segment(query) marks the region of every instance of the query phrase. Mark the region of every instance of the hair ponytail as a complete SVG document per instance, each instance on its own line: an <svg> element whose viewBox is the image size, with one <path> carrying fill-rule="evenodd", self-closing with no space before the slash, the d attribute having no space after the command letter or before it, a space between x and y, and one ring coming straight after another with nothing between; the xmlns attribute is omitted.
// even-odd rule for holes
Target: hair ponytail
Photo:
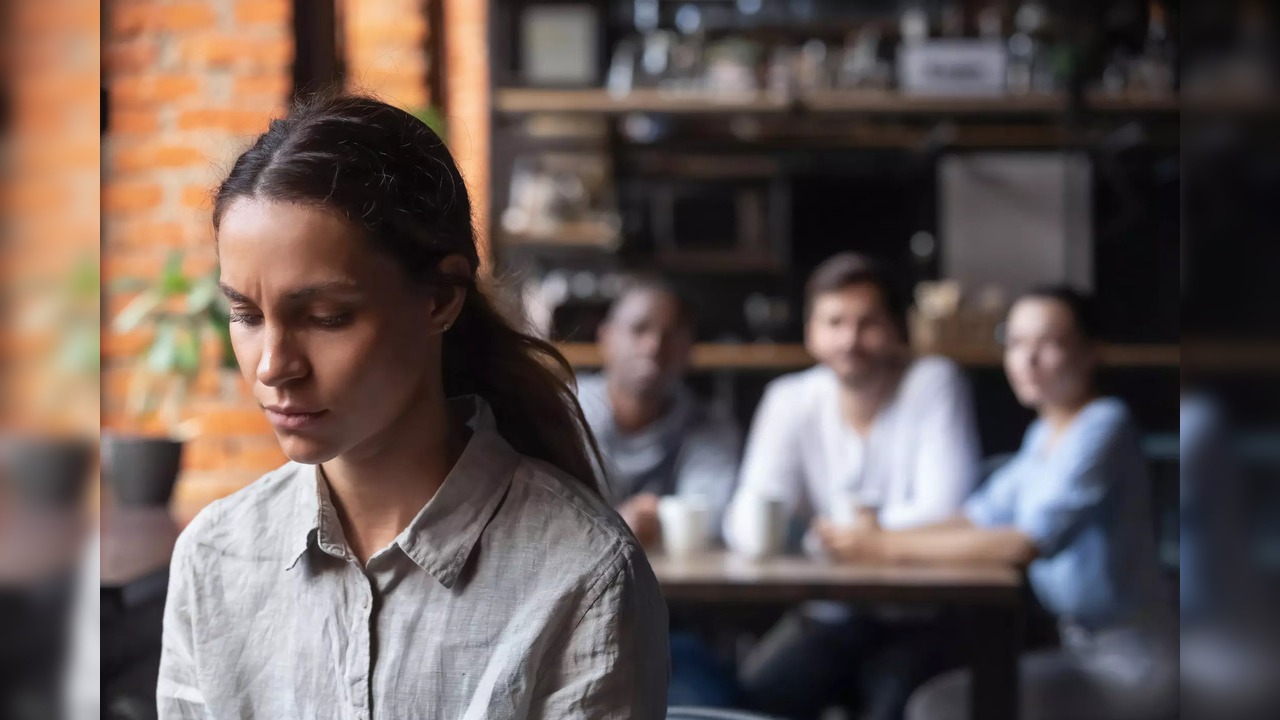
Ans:
<svg viewBox="0 0 1280 720"><path fill-rule="evenodd" d="M571 385L572 368L553 345L516 329L504 318L483 291L475 289L469 291L456 322L444 337L442 365L446 396L474 394L485 398L493 410L499 432L517 450L525 455L545 461L600 490L595 478L599 452Z"/></svg>
<svg viewBox="0 0 1280 720"><path fill-rule="evenodd" d="M319 94L295 106L285 119L277 119L237 161L217 192L213 217L215 230L230 201L238 197L260 197L272 200L305 203L337 210L352 224L362 229L375 247L393 257L411 280L423 285L462 284L467 294L460 314L445 336L442 348L442 374L446 397L476 393L492 407L499 432L518 452L550 463L597 492L598 450L571 385L572 368L551 344L519 331L501 315L474 279L479 264L466 185L444 143L429 127L408 113L370 97ZM471 278L444 278L436 268L443 258L457 254L469 259Z"/></svg>

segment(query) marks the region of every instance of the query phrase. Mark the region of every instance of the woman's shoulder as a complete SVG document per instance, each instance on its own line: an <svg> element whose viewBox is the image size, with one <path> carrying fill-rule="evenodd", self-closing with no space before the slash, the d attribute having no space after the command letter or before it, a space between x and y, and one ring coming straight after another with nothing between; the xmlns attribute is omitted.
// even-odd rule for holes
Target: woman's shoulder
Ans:
<svg viewBox="0 0 1280 720"><path fill-rule="evenodd" d="M551 464L524 456L514 475L504 511L513 517L539 519L536 525L521 523L508 527L508 532L537 534L538 538L520 538L524 540L535 540L539 545L573 557L571 561L585 564L625 565L645 556L626 524L600 494Z"/></svg>
<svg viewBox="0 0 1280 720"><path fill-rule="evenodd" d="M313 466L288 462L233 493L209 503L193 518L180 535L179 544L191 548L197 546L213 550L223 555L259 556L269 551L273 539L280 537L300 522L305 522L300 495L306 474L314 471Z"/></svg>
<svg viewBox="0 0 1280 720"><path fill-rule="evenodd" d="M1079 414L1077 420L1080 427L1080 435L1085 442L1110 442L1123 439L1136 447L1139 441L1140 430L1130 410L1124 401L1115 397L1101 397L1090 402Z"/></svg>

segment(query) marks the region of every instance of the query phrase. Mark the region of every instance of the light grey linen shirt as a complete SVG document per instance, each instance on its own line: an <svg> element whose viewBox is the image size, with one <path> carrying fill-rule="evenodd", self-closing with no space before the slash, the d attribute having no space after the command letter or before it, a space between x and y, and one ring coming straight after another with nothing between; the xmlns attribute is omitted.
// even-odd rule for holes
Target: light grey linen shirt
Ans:
<svg viewBox="0 0 1280 720"><path fill-rule="evenodd" d="M498 433L486 402L470 396L452 401L456 417L471 417L472 438L439 491L395 541L361 565L349 549L327 489L315 466L290 463L202 511L181 535L174 551L157 694L160 718L358 719L663 719L669 670L666 608L650 566L623 522L602 500L556 468L517 453Z"/></svg>

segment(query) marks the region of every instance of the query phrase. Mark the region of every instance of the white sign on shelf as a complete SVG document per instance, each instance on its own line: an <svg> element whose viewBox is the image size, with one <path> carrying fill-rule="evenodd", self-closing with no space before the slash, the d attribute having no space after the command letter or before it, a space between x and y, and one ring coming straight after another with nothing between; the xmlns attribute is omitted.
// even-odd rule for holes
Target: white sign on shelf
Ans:
<svg viewBox="0 0 1280 720"><path fill-rule="evenodd" d="M1006 54L1004 46L1000 41L970 39L940 39L901 45L898 52L898 82L902 93L917 95L1002 95L1005 90L1006 68Z"/></svg>

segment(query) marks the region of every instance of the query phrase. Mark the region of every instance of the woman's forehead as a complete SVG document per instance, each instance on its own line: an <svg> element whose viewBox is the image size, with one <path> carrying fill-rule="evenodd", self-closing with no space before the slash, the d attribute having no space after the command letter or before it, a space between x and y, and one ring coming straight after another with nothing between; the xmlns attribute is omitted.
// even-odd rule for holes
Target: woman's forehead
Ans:
<svg viewBox="0 0 1280 720"><path fill-rule="evenodd" d="M394 265L380 254L372 251L356 228L331 211L306 205L245 199L229 206L221 222L218 240L222 282L242 291L241 284L265 284L284 290L317 285L335 286L342 283L361 285L385 283L392 279L386 276L395 270Z"/></svg>

